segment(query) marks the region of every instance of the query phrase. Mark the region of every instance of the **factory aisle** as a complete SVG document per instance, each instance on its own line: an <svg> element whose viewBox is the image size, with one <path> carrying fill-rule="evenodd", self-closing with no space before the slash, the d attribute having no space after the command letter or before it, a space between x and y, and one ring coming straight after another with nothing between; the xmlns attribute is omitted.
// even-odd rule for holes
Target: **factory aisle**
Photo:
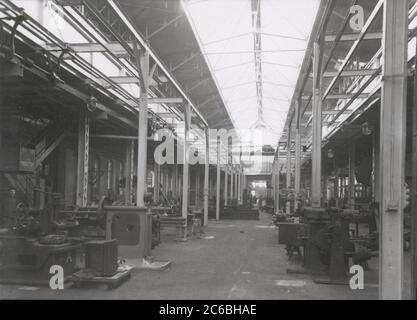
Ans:
<svg viewBox="0 0 417 320"><path fill-rule="evenodd" d="M194 239L184 243L176 242L164 242L153 251L157 259L168 259L173 261L170 269L162 272L156 271L134 271L130 280L115 290L94 287L81 289L76 289L68 285L61 291L53 291L47 288L25 288L21 286L0 286L0 298L41 299L198 299L344 299L377 299L378 290L376 286L369 287L362 291L351 291L347 286L331 286L314 284L309 276L288 274L286 270L289 265L284 246L277 244L277 232L274 226L270 225L271 215L261 214L260 221L211 221L202 239Z"/></svg>

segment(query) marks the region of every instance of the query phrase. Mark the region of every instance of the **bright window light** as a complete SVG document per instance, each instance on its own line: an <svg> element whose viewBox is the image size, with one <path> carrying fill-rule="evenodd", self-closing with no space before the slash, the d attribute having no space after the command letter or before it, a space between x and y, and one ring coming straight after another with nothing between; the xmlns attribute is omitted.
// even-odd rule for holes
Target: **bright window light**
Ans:
<svg viewBox="0 0 417 320"><path fill-rule="evenodd" d="M258 115L254 51L254 29L252 25L252 15L251 0L183 0L183 7L200 43L201 48L211 69L227 108L237 129L245 129L252 128L256 123ZM316 0L261 0L262 83L264 132L264 144L276 145L282 132L308 41L320 1Z"/></svg>

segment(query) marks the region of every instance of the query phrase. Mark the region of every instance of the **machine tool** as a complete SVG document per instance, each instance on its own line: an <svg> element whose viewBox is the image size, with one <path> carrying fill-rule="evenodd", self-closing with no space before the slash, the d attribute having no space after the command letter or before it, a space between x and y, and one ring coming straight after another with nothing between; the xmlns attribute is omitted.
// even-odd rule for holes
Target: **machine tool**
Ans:
<svg viewBox="0 0 417 320"><path fill-rule="evenodd" d="M98 272L108 274L114 272L118 256L133 264L150 267L153 269L166 268L170 262L155 263L151 254L152 249L159 243L159 221L152 214L150 209L146 208L114 206L106 206L106 197L101 197L98 207L90 207L76 208L72 210L60 210L51 199L45 209L33 209L20 206L16 209L17 221L13 227L0 229L0 283L48 284L51 276L49 270L52 265L58 264L63 267L65 276L69 276L79 269L93 267ZM91 248L103 247L100 243L109 243L109 249L102 251L102 258L92 258L94 252Z"/></svg>
<svg viewBox="0 0 417 320"><path fill-rule="evenodd" d="M290 259L294 252L300 254L300 248L303 247L303 269L288 269L288 273L308 273L315 276L315 282L319 283L336 284L348 284L347 278L349 270L349 258L352 258L353 264L360 264L366 269L368 260L372 258L375 254L372 250L373 244L375 240L371 233L367 236L358 237L354 231L350 230L350 224L355 222L360 214L355 210L344 210L336 208L310 208L306 207L299 210L297 221L280 221L276 223L279 228L279 243L287 245L287 253Z"/></svg>

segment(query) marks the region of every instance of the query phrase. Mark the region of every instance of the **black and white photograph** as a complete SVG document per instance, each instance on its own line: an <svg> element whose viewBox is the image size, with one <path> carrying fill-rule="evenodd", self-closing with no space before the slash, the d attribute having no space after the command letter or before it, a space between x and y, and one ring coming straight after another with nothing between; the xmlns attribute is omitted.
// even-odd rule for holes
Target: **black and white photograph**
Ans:
<svg viewBox="0 0 417 320"><path fill-rule="evenodd" d="M139 310L152 312L146 319L250 318L282 309L270 301L417 300L417 0L0 0L0 305L18 300L68 301L97 300L136 301ZM120 316L128 316L120 307Z"/></svg>

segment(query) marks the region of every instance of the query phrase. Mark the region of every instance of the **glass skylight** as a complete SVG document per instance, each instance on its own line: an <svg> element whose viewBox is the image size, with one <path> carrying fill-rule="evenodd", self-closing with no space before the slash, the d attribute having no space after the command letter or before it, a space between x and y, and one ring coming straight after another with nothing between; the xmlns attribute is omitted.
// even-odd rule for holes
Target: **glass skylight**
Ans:
<svg viewBox="0 0 417 320"><path fill-rule="evenodd" d="M252 26L252 15L251 0L183 0L183 7L193 27L207 61L222 95L236 129L249 129L259 124L257 99L254 52L254 34L255 30ZM262 93L263 97L262 102L264 132L264 144L275 146L281 134L304 56L309 37L319 4L319 0L260 0L261 29Z"/></svg>

